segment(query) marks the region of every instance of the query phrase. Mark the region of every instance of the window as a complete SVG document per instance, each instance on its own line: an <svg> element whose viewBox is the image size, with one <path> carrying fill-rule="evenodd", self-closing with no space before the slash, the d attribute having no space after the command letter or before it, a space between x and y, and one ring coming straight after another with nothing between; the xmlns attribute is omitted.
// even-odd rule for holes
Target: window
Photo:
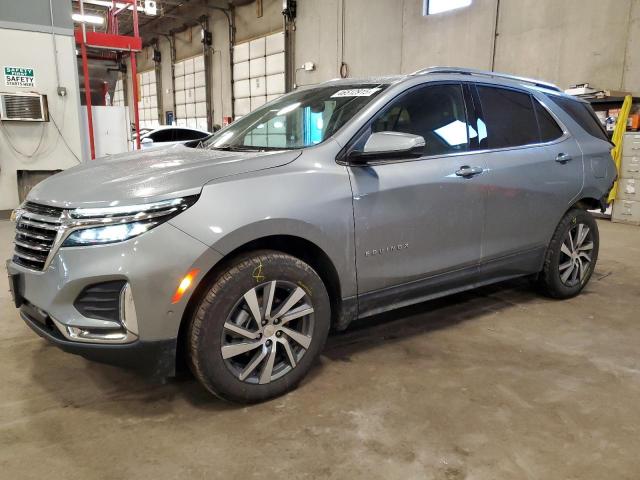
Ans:
<svg viewBox="0 0 640 480"><path fill-rule="evenodd" d="M534 105L540 132L540 142L547 142L555 140L561 137L564 133L550 114L538 101L534 99Z"/></svg>
<svg viewBox="0 0 640 480"><path fill-rule="evenodd" d="M180 61L174 63L175 94L176 106L176 116L175 125L183 127L195 128L207 130L208 126L206 95L206 85L205 64L203 54L195 57Z"/></svg>
<svg viewBox="0 0 640 480"><path fill-rule="evenodd" d="M236 121L227 128L216 133L206 144L212 148L237 148L247 150L268 149L291 149L308 147L322 142L332 135L388 86L384 84L342 84L304 89L283 96L267 106L263 106Z"/></svg>
<svg viewBox="0 0 640 480"><path fill-rule="evenodd" d="M197 131L188 129L174 129L174 141L186 141L200 139L206 137L207 135Z"/></svg>
<svg viewBox="0 0 640 480"><path fill-rule="evenodd" d="M425 155L437 155L468 150L467 120L461 85L433 85L418 88L403 96L386 108L374 120L371 127L371 132L391 131L409 133L422 136L425 140Z"/></svg>
<svg viewBox="0 0 640 480"><path fill-rule="evenodd" d="M162 129L148 135L154 142L169 142L173 141L173 129Z"/></svg>
<svg viewBox="0 0 640 480"><path fill-rule="evenodd" d="M145 127L154 128L159 126L157 102L157 87L155 70L149 70L149 71L138 73L139 95L138 107L139 111L139 119L140 127Z"/></svg>
<svg viewBox="0 0 640 480"><path fill-rule="evenodd" d="M483 86L478 86L477 88L480 99L488 137L488 147L493 149L519 146L539 143L539 132L531 98L529 94L506 89Z"/></svg>
<svg viewBox="0 0 640 480"><path fill-rule="evenodd" d="M250 41L234 45L233 50L233 84L234 112L237 118L244 116L267 102L275 99L285 93L285 41L284 32L278 32L270 35L256 38Z"/></svg>
<svg viewBox="0 0 640 480"><path fill-rule="evenodd" d="M423 0L423 15L431 15L440 13L451 10L462 8L471 5L472 0Z"/></svg>
<svg viewBox="0 0 640 480"><path fill-rule="evenodd" d="M549 96L552 101L559 105L565 112L589 134L597 138L607 141L609 141L608 137L605 131L590 105L570 98L558 96Z"/></svg>

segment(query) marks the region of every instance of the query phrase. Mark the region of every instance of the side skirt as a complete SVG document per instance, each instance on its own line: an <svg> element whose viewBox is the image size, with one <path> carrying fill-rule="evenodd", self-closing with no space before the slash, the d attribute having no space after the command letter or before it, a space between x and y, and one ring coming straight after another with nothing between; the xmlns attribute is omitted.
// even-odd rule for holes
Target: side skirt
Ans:
<svg viewBox="0 0 640 480"><path fill-rule="evenodd" d="M375 315L399 308L491 284L539 272L542 268L546 247L537 247L526 251L517 253L484 262L478 265L440 274L415 281L359 295L358 300L358 318L363 318Z"/></svg>

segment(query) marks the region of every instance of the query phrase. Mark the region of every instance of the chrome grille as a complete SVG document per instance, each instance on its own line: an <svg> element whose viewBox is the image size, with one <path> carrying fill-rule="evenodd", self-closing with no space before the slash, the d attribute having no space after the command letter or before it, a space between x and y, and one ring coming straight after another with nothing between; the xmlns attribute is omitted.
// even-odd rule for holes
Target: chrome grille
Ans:
<svg viewBox="0 0 640 480"><path fill-rule="evenodd" d="M23 205L16 226L16 233L14 241L15 248L12 262L30 269L39 271L43 270L61 224L61 215L64 209L27 202Z"/></svg>

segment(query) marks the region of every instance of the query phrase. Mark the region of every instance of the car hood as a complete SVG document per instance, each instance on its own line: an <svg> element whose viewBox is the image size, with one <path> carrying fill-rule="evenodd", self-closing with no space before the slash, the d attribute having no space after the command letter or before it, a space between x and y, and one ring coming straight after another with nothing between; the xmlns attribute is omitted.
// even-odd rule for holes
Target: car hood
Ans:
<svg viewBox="0 0 640 480"><path fill-rule="evenodd" d="M56 174L38 184L30 192L26 200L43 204L61 207L100 207L118 204L134 204L199 193L205 184L215 179L284 165L293 161L300 155L300 151L258 152L237 152L191 148L180 145L157 149L121 154L90 161Z"/></svg>

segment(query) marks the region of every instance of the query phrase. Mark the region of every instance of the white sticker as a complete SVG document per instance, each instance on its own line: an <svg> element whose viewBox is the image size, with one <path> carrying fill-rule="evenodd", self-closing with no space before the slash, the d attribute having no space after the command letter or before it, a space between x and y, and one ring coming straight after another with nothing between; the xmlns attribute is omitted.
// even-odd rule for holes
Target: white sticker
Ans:
<svg viewBox="0 0 640 480"><path fill-rule="evenodd" d="M333 94L330 98L347 97L367 97L382 89L377 87L375 88L353 89L349 89L341 90Z"/></svg>

